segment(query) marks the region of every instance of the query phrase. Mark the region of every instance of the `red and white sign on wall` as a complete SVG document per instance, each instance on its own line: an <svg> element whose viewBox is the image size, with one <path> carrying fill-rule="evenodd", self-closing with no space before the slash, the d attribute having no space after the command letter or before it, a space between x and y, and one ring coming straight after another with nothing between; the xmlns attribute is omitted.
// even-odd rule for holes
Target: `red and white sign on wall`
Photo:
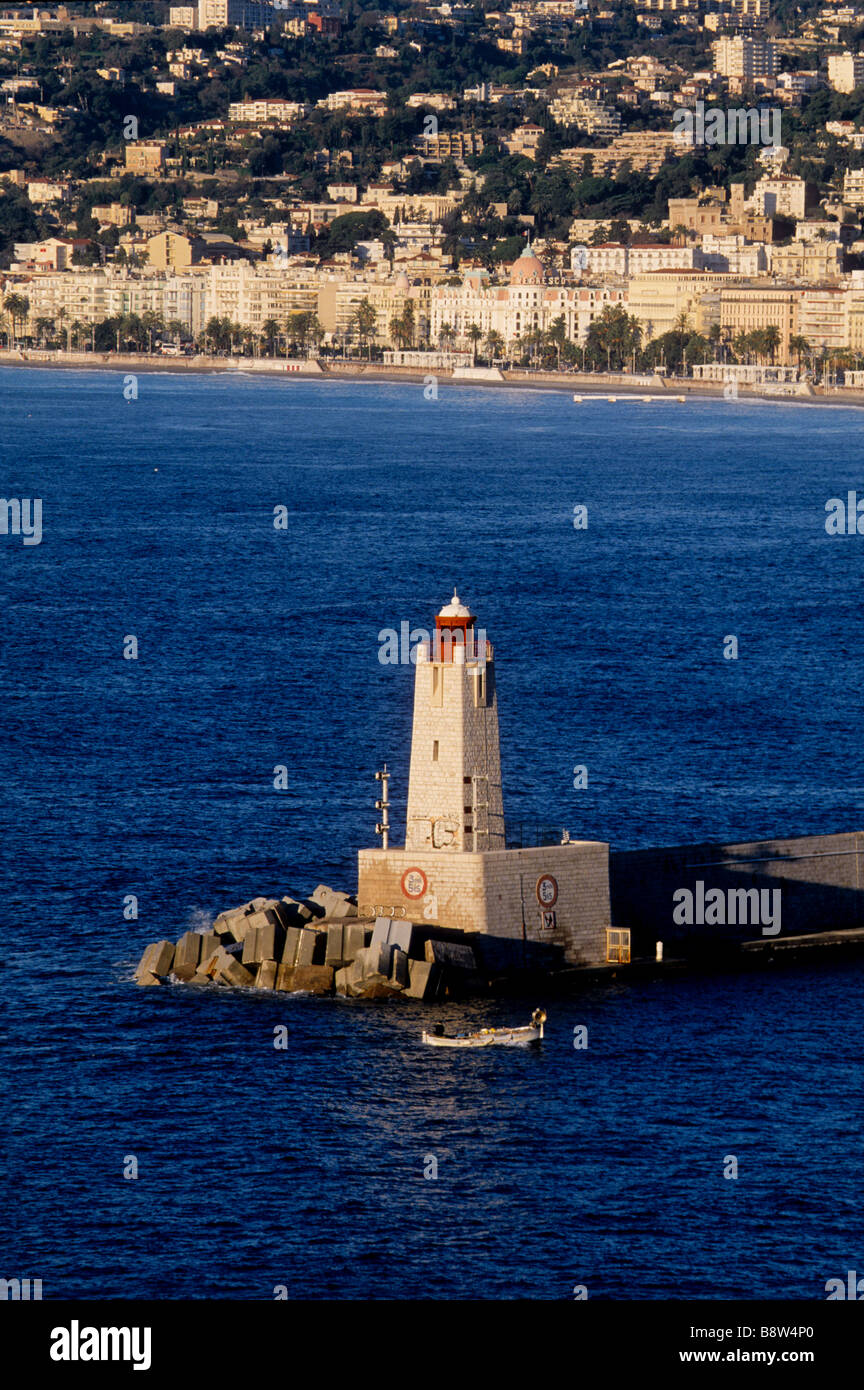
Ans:
<svg viewBox="0 0 864 1390"><path fill-rule="evenodd" d="M428 890L428 881L423 871L417 868L411 868L404 873L401 880L401 888L404 895L411 899L421 899Z"/></svg>
<svg viewBox="0 0 864 1390"><path fill-rule="evenodd" d="M537 879L536 892L537 900L543 908L553 908L558 899L558 886L557 881L551 874L544 874Z"/></svg>

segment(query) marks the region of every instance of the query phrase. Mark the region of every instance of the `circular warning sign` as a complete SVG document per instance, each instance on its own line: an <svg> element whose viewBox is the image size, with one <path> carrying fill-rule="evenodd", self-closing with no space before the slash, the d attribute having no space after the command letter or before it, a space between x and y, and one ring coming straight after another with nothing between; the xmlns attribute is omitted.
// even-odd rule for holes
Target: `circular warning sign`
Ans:
<svg viewBox="0 0 864 1390"><path fill-rule="evenodd" d="M556 903L558 895L558 886L557 881L552 875L544 874L538 878L536 886L536 894L538 901L542 906L550 908Z"/></svg>
<svg viewBox="0 0 864 1390"><path fill-rule="evenodd" d="M420 869L412 868L404 873L401 880L401 888L404 895L411 899L418 899L424 896L428 887L428 882L425 874Z"/></svg>

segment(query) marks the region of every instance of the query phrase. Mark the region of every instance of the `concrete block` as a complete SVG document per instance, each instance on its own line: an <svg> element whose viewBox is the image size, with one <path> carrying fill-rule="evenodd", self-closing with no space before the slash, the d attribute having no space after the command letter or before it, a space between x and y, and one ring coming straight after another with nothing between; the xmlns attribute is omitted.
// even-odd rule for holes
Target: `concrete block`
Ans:
<svg viewBox="0 0 864 1390"><path fill-rule="evenodd" d="M334 986L334 969L325 965L316 965L304 967L296 967L293 973L292 987L295 992L299 991L322 995L332 993Z"/></svg>
<svg viewBox="0 0 864 1390"><path fill-rule="evenodd" d="M405 988L409 983L409 956L402 950L395 946L392 951L390 978L391 983L401 988Z"/></svg>
<svg viewBox="0 0 864 1390"><path fill-rule="evenodd" d="M150 974L165 976L170 972L174 960L175 950L174 944L167 940L163 940L149 945L144 952L135 973L136 979L139 975Z"/></svg>
<svg viewBox="0 0 864 1390"><path fill-rule="evenodd" d="M174 973L180 980L189 980L196 972L199 964L202 944L202 938L200 934L192 932L186 932L178 941L176 946L173 967Z"/></svg>
<svg viewBox="0 0 864 1390"><path fill-rule="evenodd" d="M366 944L365 937L366 928L363 924L346 922L344 927L343 942L343 959L349 963L354 960Z"/></svg>
<svg viewBox="0 0 864 1390"><path fill-rule="evenodd" d="M382 998L394 998L402 995L403 991L395 987L386 979L378 974L364 980L355 997L359 997L371 999Z"/></svg>
<svg viewBox="0 0 864 1390"><path fill-rule="evenodd" d="M256 897L243 906L242 911L248 915L264 907L268 900L263 897Z"/></svg>
<svg viewBox="0 0 864 1390"><path fill-rule="evenodd" d="M309 920L323 919L326 915L326 911L322 905L311 897L303 900L303 906L309 911Z"/></svg>
<svg viewBox="0 0 864 1390"><path fill-rule="evenodd" d="M405 991L406 997L424 1000L434 998L437 984L437 973L434 965L426 961L409 960L409 984Z"/></svg>
<svg viewBox="0 0 864 1390"><path fill-rule="evenodd" d="M202 956L198 974L204 976L212 981L215 976L220 956L218 949L209 955L206 959Z"/></svg>
<svg viewBox="0 0 864 1390"><path fill-rule="evenodd" d="M327 937L325 932L319 932L310 927L302 929L296 957L296 967L308 967L325 964L326 948Z"/></svg>
<svg viewBox="0 0 864 1390"><path fill-rule="evenodd" d="M322 915L329 919L336 920L356 915L356 904L347 893L335 890L326 885L321 884L317 886L313 893L307 901L311 907L318 906L323 909Z"/></svg>
<svg viewBox="0 0 864 1390"><path fill-rule="evenodd" d="M217 954L216 977L226 984L236 987L251 987L255 981L254 975L233 956L228 954L223 948Z"/></svg>
<svg viewBox="0 0 864 1390"><path fill-rule="evenodd" d="M248 968L254 967L262 958L259 947L261 932L261 928L253 927L247 931L243 944L241 962Z"/></svg>
<svg viewBox="0 0 864 1390"><path fill-rule="evenodd" d="M213 924L213 932L221 937L227 934L233 935L233 926L234 922L243 918L244 914L242 909L235 909L219 913Z"/></svg>
<svg viewBox="0 0 864 1390"><path fill-rule="evenodd" d="M362 992L364 973L363 966L360 961L356 960L346 967L344 977L348 995L353 997Z"/></svg>
<svg viewBox="0 0 864 1390"><path fill-rule="evenodd" d="M293 968L296 961L297 953L302 935L301 928L296 926L292 926L286 929L285 937L285 941L282 952L281 959L282 963Z"/></svg>
<svg viewBox="0 0 864 1390"><path fill-rule="evenodd" d="M372 973L380 973L385 979L390 977L393 953L395 949L389 942L378 946L373 942L369 949L369 968Z"/></svg>
<svg viewBox="0 0 864 1390"><path fill-rule="evenodd" d="M341 923L334 922L327 925L327 936L325 952L325 963L336 968L341 967L345 958L344 953L344 929Z"/></svg>
<svg viewBox="0 0 864 1390"><path fill-rule="evenodd" d="M211 985L214 983L212 978L206 973L200 970L192 976L192 977L189 983L196 986Z"/></svg>
<svg viewBox="0 0 864 1390"><path fill-rule="evenodd" d="M238 916L233 919L231 927L231 933L236 943L243 943L250 929L250 916Z"/></svg>
<svg viewBox="0 0 864 1390"><path fill-rule="evenodd" d="M291 992L294 970L293 965L283 963L278 965L276 976L276 980L275 987L277 991L286 992Z"/></svg>
<svg viewBox="0 0 864 1390"><path fill-rule="evenodd" d="M255 983L257 988L267 990L274 990L276 986L277 973L279 968L275 960L263 960L259 965Z"/></svg>
<svg viewBox="0 0 864 1390"><path fill-rule="evenodd" d="M161 986L162 981L158 976L150 972L139 972L136 978L137 984L141 987Z"/></svg>
<svg viewBox="0 0 864 1390"><path fill-rule="evenodd" d="M374 947L388 943L391 923L391 919L384 917L380 917L375 919L371 940L371 945Z"/></svg>
<svg viewBox="0 0 864 1390"><path fill-rule="evenodd" d="M286 925L300 926L311 920L314 914L309 906L304 902L295 900L289 897L283 897L282 902L286 907L290 918L290 923L286 923Z"/></svg>
<svg viewBox="0 0 864 1390"><path fill-rule="evenodd" d="M274 912L268 909L267 914L270 919L267 924L259 929L258 943L259 957L260 961L270 960L281 961L285 940L285 929Z"/></svg>
<svg viewBox="0 0 864 1390"><path fill-rule="evenodd" d="M199 956L199 960L203 960L209 957L218 947L221 941L215 932L212 931L204 933L199 933L201 943Z"/></svg>
<svg viewBox="0 0 864 1390"><path fill-rule="evenodd" d="M410 921L395 921L391 923L388 938L388 943L402 951L407 955L411 953L413 925Z"/></svg>
<svg viewBox="0 0 864 1390"><path fill-rule="evenodd" d="M264 907L248 914L246 918L246 927L247 931L256 930L269 924L268 912Z"/></svg>
<svg viewBox="0 0 864 1390"><path fill-rule="evenodd" d="M446 966L450 968L472 971L476 970L476 961L473 949L469 945L455 942L428 940L425 947L426 958L428 962Z"/></svg>

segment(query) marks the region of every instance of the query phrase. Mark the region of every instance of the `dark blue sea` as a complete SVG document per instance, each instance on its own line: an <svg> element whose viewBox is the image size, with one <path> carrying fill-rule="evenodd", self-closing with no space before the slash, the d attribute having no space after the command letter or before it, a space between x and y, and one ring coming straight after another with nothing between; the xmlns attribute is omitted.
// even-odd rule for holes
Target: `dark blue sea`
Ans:
<svg viewBox="0 0 864 1390"><path fill-rule="evenodd" d="M353 889L356 850L375 843L375 768L389 761L397 825L406 793L413 668L380 664L380 631L428 624L456 585L495 645L507 816L628 847L861 829L864 816L861 536L827 536L825 502L864 486L864 414L853 409L718 401L573 405L568 393L443 387L433 402L416 386L142 374L137 399L124 400L122 375L5 369L0 375L0 491L43 500L42 544L0 535L2 602L2 872L5 1160L2 1277L42 1278L44 1298L272 1299L279 1285L293 1298L571 1298L578 1284L594 1299L825 1298L825 1282L861 1266L862 965L606 983L550 1005L546 1044L538 1055L433 1053L418 1042L428 1012L418 1005L135 988L130 975L146 943L182 932L257 894L305 894L321 881ZM440 1005L448 1025L523 1021L521 1001ZM588 529L573 529L574 506L588 506ZM588 788L573 790L574 765L588 767ZM588 1027L588 1049L573 1049L575 1026ZM288 768L288 789L274 791L274 767ZM285 1024L291 1046L275 1049L273 1028ZM138 898L138 919L123 918L127 895ZM287 507L288 529L274 529L275 507Z"/></svg>

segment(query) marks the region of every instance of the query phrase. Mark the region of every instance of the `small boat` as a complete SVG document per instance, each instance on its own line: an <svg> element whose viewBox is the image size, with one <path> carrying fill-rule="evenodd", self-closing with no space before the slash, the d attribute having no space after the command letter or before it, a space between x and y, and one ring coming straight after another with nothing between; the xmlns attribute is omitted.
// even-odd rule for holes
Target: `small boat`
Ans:
<svg viewBox="0 0 864 1390"><path fill-rule="evenodd" d="M451 1047L474 1048L493 1045L516 1046L529 1046L541 1043L544 1035L544 1026L547 1016L543 1009L535 1009L529 1025L513 1028L487 1028L475 1033L459 1034L448 1036L444 1034L443 1025L437 1025L431 1033L424 1031L422 1035L422 1041L427 1044L441 1047Z"/></svg>

